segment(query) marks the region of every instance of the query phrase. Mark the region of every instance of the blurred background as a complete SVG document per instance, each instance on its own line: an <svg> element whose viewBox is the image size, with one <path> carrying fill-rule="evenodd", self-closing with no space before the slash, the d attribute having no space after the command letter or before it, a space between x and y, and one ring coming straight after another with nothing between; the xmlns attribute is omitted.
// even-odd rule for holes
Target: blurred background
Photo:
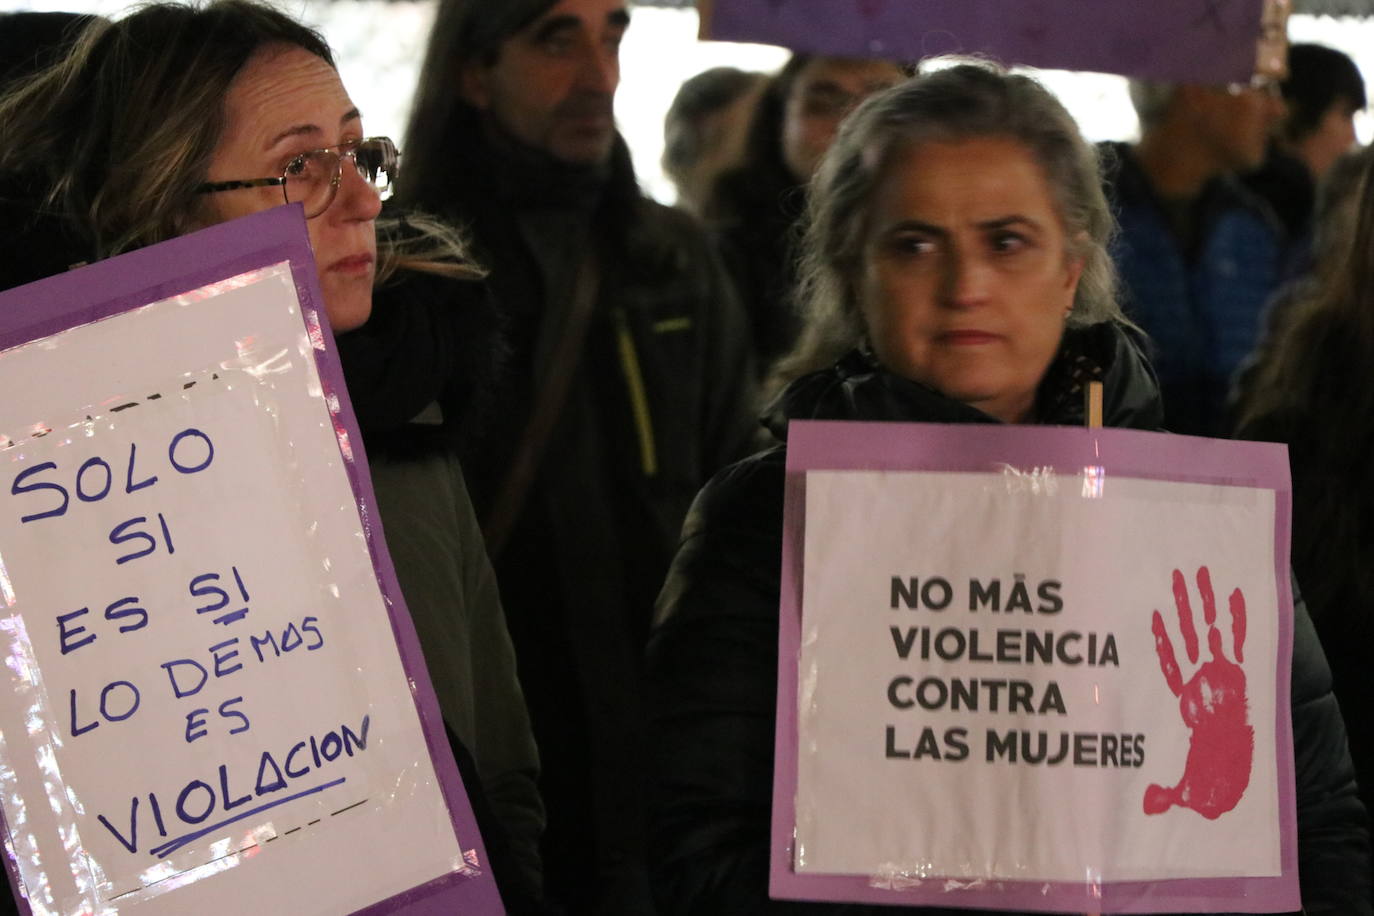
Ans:
<svg viewBox="0 0 1374 916"><path fill-rule="evenodd" d="M661 202L672 204L676 196L659 163L663 142L663 116L682 81L711 66L726 65L772 73L788 58L788 51L771 46L699 41L696 9L633 5L633 20L621 52L622 82L615 99L619 124L633 154L642 187ZM321 30L338 56L343 81L363 113L367 132L401 139L436 4L435 0L297 0L276 5ZM1047 70L1035 72L1064 102L1089 140L1135 140L1139 130L1123 76ZM1289 23L1290 41L1319 43L1350 54L1363 73L1374 73L1374 19L1294 14ZM128 0L0 0L0 10L71 11L117 16L132 5ZM1368 144L1374 136L1369 113L1363 110L1354 116L1359 143Z"/></svg>

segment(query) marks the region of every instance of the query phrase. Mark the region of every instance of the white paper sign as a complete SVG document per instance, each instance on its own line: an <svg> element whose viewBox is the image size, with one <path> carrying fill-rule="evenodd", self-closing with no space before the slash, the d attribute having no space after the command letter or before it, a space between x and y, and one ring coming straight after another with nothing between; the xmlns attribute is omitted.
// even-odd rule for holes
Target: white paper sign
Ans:
<svg viewBox="0 0 1374 916"><path fill-rule="evenodd" d="M806 475L805 540L800 669L795 871L809 874L934 876L1073 882L1272 876L1281 874L1275 739L1275 666L1279 629L1273 567L1275 508L1272 490L1124 478L1101 479L990 473L813 470Z"/></svg>
<svg viewBox="0 0 1374 916"><path fill-rule="evenodd" d="M0 687L21 701L0 706L5 762L0 781L19 868L35 912L167 914L347 913L455 871L463 859L422 733L330 414L321 409L321 387L288 264L281 264L0 353L6 398L0 405L0 431L11 444L0 453L0 582L5 606L0 623L8 663ZM58 848L80 868L43 854Z"/></svg>

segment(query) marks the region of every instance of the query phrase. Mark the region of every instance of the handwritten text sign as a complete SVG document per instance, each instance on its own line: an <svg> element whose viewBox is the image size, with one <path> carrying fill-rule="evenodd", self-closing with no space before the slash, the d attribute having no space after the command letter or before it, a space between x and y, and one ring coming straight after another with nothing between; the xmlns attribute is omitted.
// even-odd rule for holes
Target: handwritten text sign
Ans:
<svg viewBox="0 0 1374 916"><path fill-rule="evenodd" d="M917 450L907 467L815 467L804 472L800 622L786 606L783 613L797 638L792 697L795 841L787 873L803 897L811 877L853 876L950 905L988 906L989 897L936 891L947 880L1028 909L1152 912L1246 909L1247 902L1227 895L1255 880L1292 891L1281 826L1292 817L1287 726L1287 650L1292 625L1286 575L1278 570L1280 489L1234 478L1247 464L1236 455L1225 481L1172 480L1162 464L1151 474L1112 466L1099 442L1136 436L1135 452L1200 441L1117 431L994 429L892 425L863 427L945 451L925 469ZM1037 444L1059 438L1095 449L1054 461ZM979 450L997 449L1002 458L980 462ZM962 434L972 439L973 456L960 454ZM845 441L863 441L864 432L846 430Z"/></svg>
<svg viewBox="0 0 1374 916"><path fill-rule="evenodd" d="M765 43L813 53L913 61L943 54L982 54L1012 64L1047 68L1098 71L1166 81L1217 84L1248 81L1255 71L1263 0L1159 0L1149 3L1104 3L1099 0L926 0L713 0L703 14L703 38Z"/></svg>
<svg viewBox="0 0 1374 916"><path fill-rule="evenodd" d="M342 913L384 904L427 884L475 873L476 830L456 827L453 802L470 818L460 787L443 785L387 607L399 594L379 580L368 529L354 487L367 479L334 383L320 374L326 334L310 302L314 265L286 260L246 270L0 352L0 377L10 395L0 409L0 627L8 663L0 712L6 766L0 775L17 874L33 912L204 913ZM237 230L282 234L300 236L299 215L284 210ZM30 286L9 296L54 295Z"/></svg>

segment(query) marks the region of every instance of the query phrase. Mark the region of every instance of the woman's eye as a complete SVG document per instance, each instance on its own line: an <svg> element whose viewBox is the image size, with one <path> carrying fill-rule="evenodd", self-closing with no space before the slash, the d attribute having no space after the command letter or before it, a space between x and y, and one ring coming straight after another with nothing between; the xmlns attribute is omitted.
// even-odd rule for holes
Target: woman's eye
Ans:
<svg viewBox="0 0 1374 916"><path fill-rule="evenodd" d="M893 241L893 246L896 251L904 255L913 256L923 256L933 253L936 246L932 240L923 236L898 236Z"/></svg>
<svg viewBox="0 0 1374 916"><path fill-rule="evenodd" d="M310 169L308 157L302 156L298 156L287 162L283 169L283 175L287 178L302 178L308 176Z"/></svg>

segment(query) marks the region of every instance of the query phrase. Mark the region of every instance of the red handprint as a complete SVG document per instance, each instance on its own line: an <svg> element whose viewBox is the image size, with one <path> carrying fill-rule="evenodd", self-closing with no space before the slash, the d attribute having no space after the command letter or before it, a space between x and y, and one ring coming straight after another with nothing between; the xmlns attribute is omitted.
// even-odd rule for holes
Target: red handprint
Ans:
<svg viewBox="0 0 1374 916"><path fill-rule="evenodd" d="M1248 721L1245 674L1241 667L1246 629L1246 605L1239 587L1231 593L1229 601L1236 662L1231 662L1222 654L1222 637L1216 625L1216 605L1208 568L1204 566L1197 571L1197 584L1202 602L1211 659L1203 663L1185 685L1160 612L1153 611L1152 628L1162 672L1173 695L1178 696L1181 715L1192 734L1184 772L1178 784L1171 788L1150 784L1142 800L1146 815L1161 814L1174 805L1191 809L1211 820L1235 808L1247 788L1253 760L1254 732ZM1181 631L1189 663L1199 662L1199 644L1184 576L1177 568L1173 573L1173 589Z"/></svg>

